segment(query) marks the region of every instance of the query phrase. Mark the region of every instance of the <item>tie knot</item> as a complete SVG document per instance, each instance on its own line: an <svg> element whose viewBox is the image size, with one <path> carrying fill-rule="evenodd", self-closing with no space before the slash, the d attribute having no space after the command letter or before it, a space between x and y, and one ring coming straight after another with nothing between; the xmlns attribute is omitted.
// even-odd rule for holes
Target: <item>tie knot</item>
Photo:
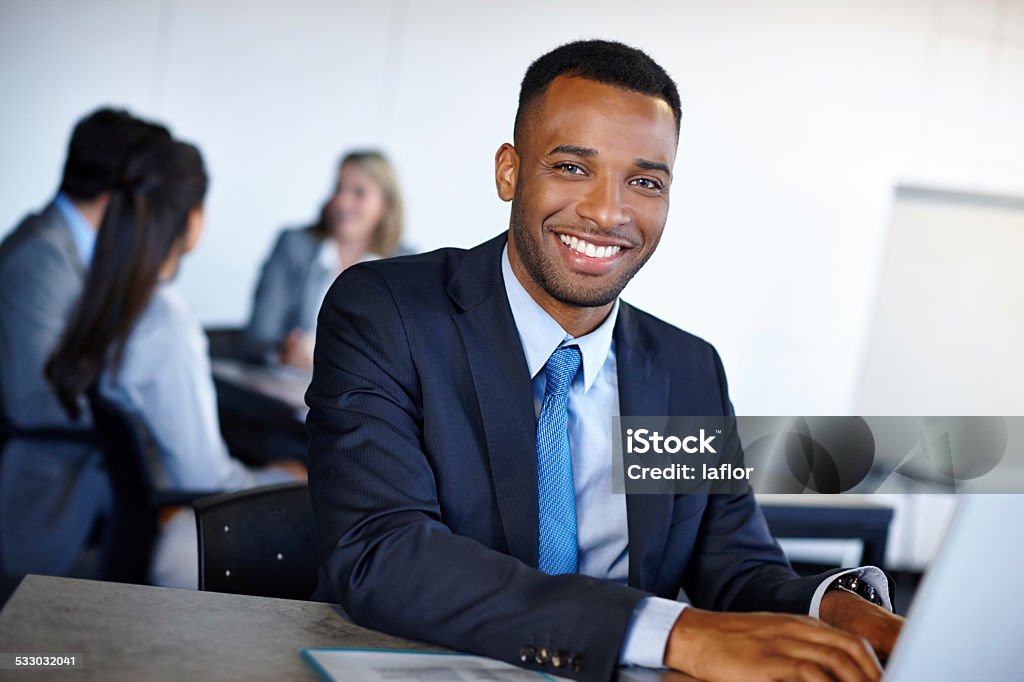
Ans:
<svg viewBox="0 0 1024 682"><path fill-rule="evenodd" d="M578 346L567 346L556 349L549 358L545 366L546 384L545 394L560 393L566 393L581 365L581 354Z"/></svg>

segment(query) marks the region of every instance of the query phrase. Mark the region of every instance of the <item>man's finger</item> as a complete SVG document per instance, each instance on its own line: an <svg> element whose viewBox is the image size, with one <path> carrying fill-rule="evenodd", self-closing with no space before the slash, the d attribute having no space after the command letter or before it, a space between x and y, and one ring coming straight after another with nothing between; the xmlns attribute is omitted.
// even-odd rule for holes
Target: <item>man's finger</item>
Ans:
<svg viewBox="0 0 1024 682"><path fill-rule="evenodd" d="M823 644L815 643L800 639L785 638L779 641L779 651L788 657L814 664L829 673L841 682L874 682L880 679L880 671L872 669L865 669L852 657L842 649Z"/></svg>
<svg viewBox="0 0 1024 682"><path fill-rule="evenodd" d="M814 626L810 626L795 622L784 629L785 636L832 647L842 650L854 660L869 679L879 679L881 675L881 666L870 644L865 640L848 634L826 625L819 623Z"/></svg>
<svg viewBox="0 0 1024 682"><path fill-rule="evenodd" d="M765 666L774 680L792 680L796 682L834 682L834 678L829 675L817 664L804 660L780 657L777 661Z"/></svg>

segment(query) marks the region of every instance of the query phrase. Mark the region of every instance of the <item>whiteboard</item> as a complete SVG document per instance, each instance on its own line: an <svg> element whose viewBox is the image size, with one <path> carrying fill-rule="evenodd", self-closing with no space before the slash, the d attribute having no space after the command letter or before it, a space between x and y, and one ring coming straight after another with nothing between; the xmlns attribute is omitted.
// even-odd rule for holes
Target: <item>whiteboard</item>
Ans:
<svg viewBox="0 0 1024 682"><path fill-rule="evenodd" d="M897 193L887 251L868 340L856 413L878 415L1024 415L1024 199L902 188Z"/></svg>

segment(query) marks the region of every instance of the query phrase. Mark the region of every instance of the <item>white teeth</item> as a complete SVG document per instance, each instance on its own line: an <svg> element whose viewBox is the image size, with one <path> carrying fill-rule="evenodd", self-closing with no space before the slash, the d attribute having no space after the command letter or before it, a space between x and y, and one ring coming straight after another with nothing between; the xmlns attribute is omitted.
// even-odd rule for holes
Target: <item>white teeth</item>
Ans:
<svg viewBox="0 0 1024 682"><path fill-rule="evenodd" d="M579 253L592 258L607 258L615 255L620 252L621 247L617 246L604 246L598 247L574 236L570 237L569 236L560 234L559 237L563 244Z"/></svg>

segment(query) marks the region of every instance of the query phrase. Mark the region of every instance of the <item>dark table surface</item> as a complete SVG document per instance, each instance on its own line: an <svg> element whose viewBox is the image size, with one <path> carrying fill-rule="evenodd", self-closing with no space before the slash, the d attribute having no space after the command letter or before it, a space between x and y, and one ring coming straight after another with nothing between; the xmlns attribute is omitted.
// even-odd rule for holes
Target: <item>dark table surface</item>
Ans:
<svg viewBox="0 0 1024 682"><path fill-rule="evenodd" d="M212 372L217 391L218 407L222 433L233 455L250 465L258 466L284 459L305 460L307 443L304 420L308 410L304 402L304 394L311 378L311 373L291 368L257 365L230 359L216 358L212 362Z"/></svg>

